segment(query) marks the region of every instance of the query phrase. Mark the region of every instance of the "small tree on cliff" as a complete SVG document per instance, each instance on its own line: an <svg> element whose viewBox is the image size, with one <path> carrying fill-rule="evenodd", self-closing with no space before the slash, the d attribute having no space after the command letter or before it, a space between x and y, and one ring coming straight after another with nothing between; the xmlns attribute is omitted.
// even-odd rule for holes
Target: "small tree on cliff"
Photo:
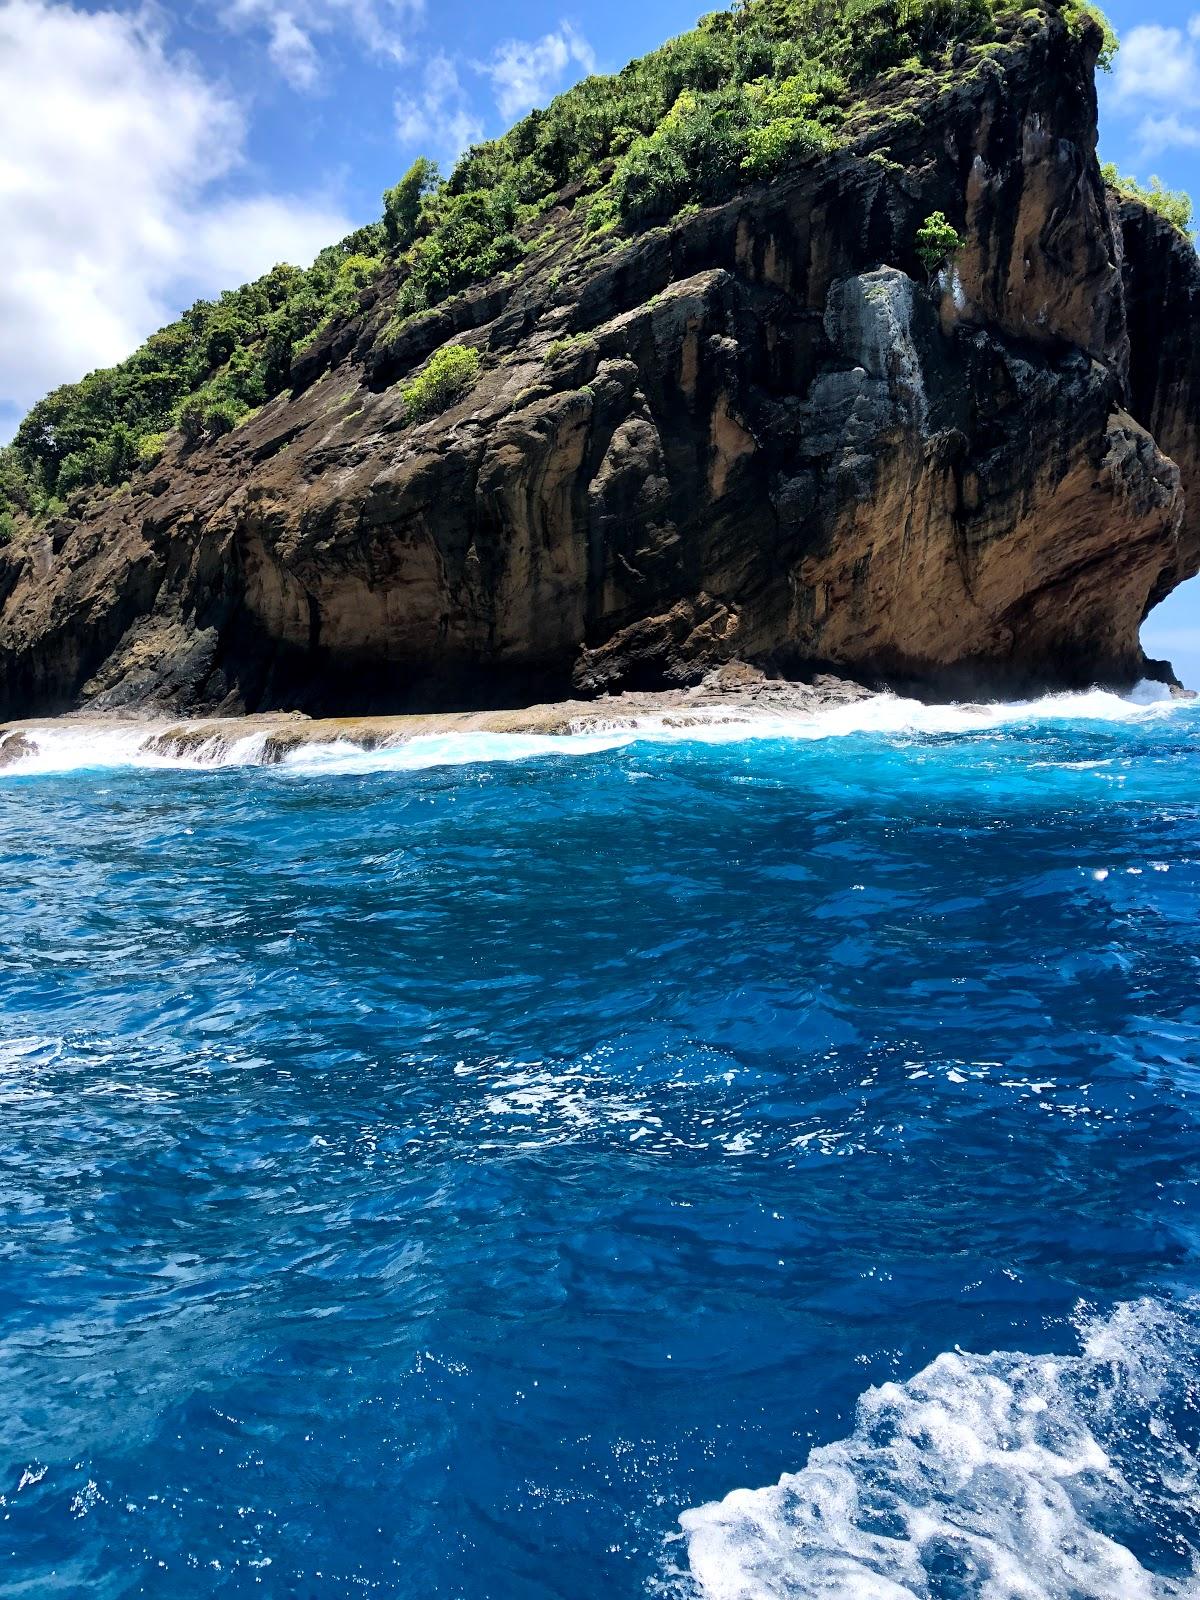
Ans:
<svg viewBox="0 0 1200 1600"><path fill-rule="evenodd" d="M437 164L424 156L417 159L402 179L383 194L383 223L388 246L395 253L408 247L415 237L423 198L437 189L440 181Z"/></svg>
<svg viewBox="0 0 1200 1600"><path fill-rule="evenodd" d="M916 251L925 267L929 280L961 248L964 242L941 211L935 211L926 218L915 237Z"/></svg>

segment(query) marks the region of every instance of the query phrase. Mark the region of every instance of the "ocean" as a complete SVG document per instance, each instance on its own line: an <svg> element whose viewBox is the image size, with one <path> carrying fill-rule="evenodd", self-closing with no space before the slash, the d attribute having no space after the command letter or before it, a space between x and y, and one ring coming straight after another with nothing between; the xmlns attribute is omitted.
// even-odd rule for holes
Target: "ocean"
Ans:
<svg viewBox="0 0 1200 1600"><path fill-rule="evenodd" d="M471 1600L1080 1600L1200 1597L1200 710L1146 692L1124 700L1099 692L1007 707L920 707L885 696L802 719L603 729L572 737L448 734L369 754L336 744L261 767L251 738L211 762L140 757L131 734L60 726L0 775L0 1589L4 1597L390 1596Z"/></svg>

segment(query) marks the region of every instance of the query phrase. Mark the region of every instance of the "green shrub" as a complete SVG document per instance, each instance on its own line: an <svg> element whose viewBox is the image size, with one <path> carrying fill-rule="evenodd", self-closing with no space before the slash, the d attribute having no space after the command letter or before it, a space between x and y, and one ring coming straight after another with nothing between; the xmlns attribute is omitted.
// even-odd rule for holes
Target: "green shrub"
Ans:
<svg viewBox="0 0 1200 1600"><path fill-rule="evenodd" d="M12 512L9 508L0 509L0 548L10 544L16 538L16 523Z"/></svg>
<svg viewBox="0 0 1200 1600"><path fill-rule="evenodd" d="M590 334L582 332L568 335L553 341L547 348L543 357L545 364L551 364L561 355L571 352L578 352L582 347L595 344Z"/></svg>
<svg viewBox="0 0 1200 1600"><path fill-rule="evenodd" d="M137 465L138 457L137 453L138 439L132 428L124 421L116 421L94 451L97 465L96 483L112 485L118 484L128 479Z"/></svg>
<svg viewBox="0 0 1200 1600"><path fill-rule="evenodd" d="M714 198L733 190L744 147L744 124L748 117L742 96L701 98L689 90L682 92L652 134L635 141L618 164L613 181L613 198L621 218L628 223L673 214L685 201L698 194Z"/></svg>
<svg viewBox="0 0 1200 1600"><path fill-rule="evenodd" d="M610 231L618 225L620 218L619 206L615 197L610 190L605 190L592 201L587 210L585 218L585 232L598 234Z"/></svg>
<svg viewBox="0 0 1200 1600"><path fill-rule="evenodd" d="M1102 40L1096 64L1104 71L1111 72L1119 47L1119 38L1104 12L1089 0L1067 0L1062 9L1062 16L1073 33L1079 34L1085 25L1092 23L1100 29Z"/></svg>
<svg viewBox="0 0 1200 1600"><path fill-rule="evenodd" d="M764 122L784 117L810 117L833 108L848 92L848 83L839 71L814 62L805 62L799 69L776 83L764 79L746 86L747 95L756 103L759 120Z"/></svg>
<svg viewBox="0 0 1200 1600"><path fill-rule="evenodd" d="M0 446L0 507L6 507L13 511L19 510L28 513L34 509L38 498L36 483L16 449L11 446Z"/></svg>
<svg viewBox="0 0 1200 1600"><path fill-rule="evenodd" d="M233 431L248 409L230 397L217 397L208 406L205 417L206 431L211 440Z"/></svg>
<svg viewBox="0 0 1200 1600"><path fill-rule="evenodd" d="M779 118L748 131L747 152L741 163L743 171L760 178L769 176L786 166L812 157L828 149L834 140L828 129L804 116L789 116Z"/></svg>
<svg viewBox="0 0 1200 1600"><path fill-rule="evenodd" d="M244 409L260 406L269 396L266 369L262 354L254 348L242 348L233 354L224 370L214 381L214 386Z"/></svg>
<svg viewBox="0 0 1200 1600"><path fill-rule="evenodd" d="M98 450L94 447L73 451L63 458L57 474L56 486L58 494L65 499L81 489L95 485L99 480Z"/></svg>
<svg viewBox="0 0 1200 1600"><path fill-rule="evenodd" d="M915 236L916 251L927 271L930 275L962 247L963 241L941 211L935 211L927 217Z"/></svg>
<svg viewBox="0 0 1200 1600"><path fill-rule="evenodd" d="M175 420L185 440L190 443L197 443L205 434L206 413L206 404L200 396L190 396L177 409Z"/></svg>
<svg viewBox="0 0 1200 1600"><path fill-rule="evenodd" d="M185 439L194 445L202 440L213 440L232 431L249 408L228 394L214 393L210 391L190 396L178 409L175 420Z"/></svg>
<svg viewBox="0 0 1200 1600"><path fill-rule="evenodd" d="M614 183L614 199L617 216L626 222L670 214L688 192L690 177L679 152L670 141L641 138L635 142L621 162Z"/></svg>
<svg viewBox="0 0 1200 1600"><path fill-rule="evenodd" d="M1184 191L1173 191L1165 188L1156 176L1151 176L1148 188L1133 178L1119 175L1115 164L1107 163L1100 168L1104 179L1121 197L1137 200L1163 218L1189 239L1196 237L1191 231L1193 216L1193 204L1190 196Z"/></svg>
<svg viewBox="0 0 1200 1600"><path fill-rule="evenodd" d="M148 468L153 467L160 459L171 436L170 431L161 431L145 435L137 443L137 457L139 465Z"/></svg>
<svg viewBox="0 0 1200 1600"><path fill-rule="evenodd" d="M362 290L378 278L385 266L385 257L381 255L369 256L361 252L345 258L338 267L334 287L329 299L329 309L326 320L332 320L333 315L348 315L358 310Z"/></svg>
<svg viewBox="0 0 1200 1600"><path fill-rule="evenodd" d="M408 270L398 298L399 308L407 313L428 308L471 282L490 277L522 256L522 245L513 231L517 221L518 205L511 186L500 185L488 190L472 190L458 195L439 194L426 215L430 231L416 241L403 259Z"/></svg>
<svg viewBox="0 0 1200 1600"><path fill-rule="evenodd" d="M383 194L383 225L388 246L394 253L408 247L415 238L424 197L435 192L440 182L437 164L425 157L419 157L401 180Z"/></svg>
<svg viewBox="0 0 1200 1600"><path fill-rule="evenodd" d="M481 364L478 350L460 345L446 345L432 356L421 373L401 391L406 421L417 422L439 414L467 393L477 381Z"/></svg>

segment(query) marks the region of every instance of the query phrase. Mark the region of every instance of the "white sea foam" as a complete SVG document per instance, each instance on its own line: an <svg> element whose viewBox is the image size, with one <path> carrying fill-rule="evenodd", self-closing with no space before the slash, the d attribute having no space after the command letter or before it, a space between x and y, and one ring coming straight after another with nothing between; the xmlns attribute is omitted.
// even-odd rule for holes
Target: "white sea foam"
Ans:
<svg viewBox="0 0 1200 1600"><path fill-rule="evenodd" d="M753 705L707 706L629 717L591 717L567 734L501 733L479 730L424 734L367 749L348 741L302 744L273 761L285 770L367 772L592 754L634 743L722 743L746 740L816 740L860 734L900 737L978 734L1022 723L1074 720L1132 722L1167 716L1192 703L1173 699L1165 685L1144 682L1126 697L1100 689L1011 703L929 704L884 693L808 713L772 714ZM23 737L35 749L0 767L0 777L126 768L181 769L259 765L268 760L268 733L259 727L231 740L223 732L184 748L165 749L154 738L167 728L134 723L99 726L80 721L26 728Z"/></svg>
<svg viewBox="0 0 1200 1600"><path fill-rule="evenodd" d="M913 1378L869 1389L859 1400L854 1430L845 1440L813 1450L805 1467L771 1487L740 1491L682 1514L692 1582L705 1600L1195 1600L1200 1594L1196 1541L1200 1528L1200 1471L1193 1448L1200 1363L1200 1306L1145 1299L1120 1306L1107 1318L1079 1317L1080 1351L1074 1356L944 1353Z"/></svg>
<svg viewBox="0 0 1200 1600"><path fill-rule="evenodd" d="M76 725L63 722L28 728L23 735L25 742L35 747L32 754L23 755L0 769L0 775L56 774L80 770L113 770L135 767L157 769L237 766L257 763L262 759L265 734L258 729L230 742L215 735L184 754L172 755L157 752L150 743L161 728L134 723L96 727L82 722Z"/></svg>
<svg viewBox="0 0 1200 1600"><path fill-rule="evenodd" d="M604 729L561 735L470 731L416 736L399 743L366 750L351 743L307 744L288 754L283 764L286 768L309 771L326 770L361 772L388 770L417 770L433 767L531 759L548 755L587 755L620 746L638 736L632 728L619 731Z"/></svg>

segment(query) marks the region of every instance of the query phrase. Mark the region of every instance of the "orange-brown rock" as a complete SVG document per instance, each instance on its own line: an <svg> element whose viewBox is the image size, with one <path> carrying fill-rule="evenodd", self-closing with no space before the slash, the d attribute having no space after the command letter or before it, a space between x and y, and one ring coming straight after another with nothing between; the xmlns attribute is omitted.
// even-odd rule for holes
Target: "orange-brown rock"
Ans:
<svg viewBox="0 0 1200 1600"><path fill-rule="evenodd" d="M750 661L787 675L819 668L955 691L1130 680L1147 670L1137 635L1147 609L1200 565L1200 271L1192 246L1162 221L1106 193L1095 158L1094 30L1076 38L1055 15L1024 17L999 44L937 81L892 79L831 156L718 206L623 242L589 236L565 204L553 215L554 239L513 274L390 330L388 285L373 308L328 332L293 369L294 387L218 443L187 449L180 443L130 485L0 555L0 717L154 704L176 711L281 707L352 713L692 683L723 662ZM406 427L397 385L450 337L479 349L483 370L474 391L440 418ZM951 270L929 285L913 251L918 226L941 209L966 238Z"/></svg>

